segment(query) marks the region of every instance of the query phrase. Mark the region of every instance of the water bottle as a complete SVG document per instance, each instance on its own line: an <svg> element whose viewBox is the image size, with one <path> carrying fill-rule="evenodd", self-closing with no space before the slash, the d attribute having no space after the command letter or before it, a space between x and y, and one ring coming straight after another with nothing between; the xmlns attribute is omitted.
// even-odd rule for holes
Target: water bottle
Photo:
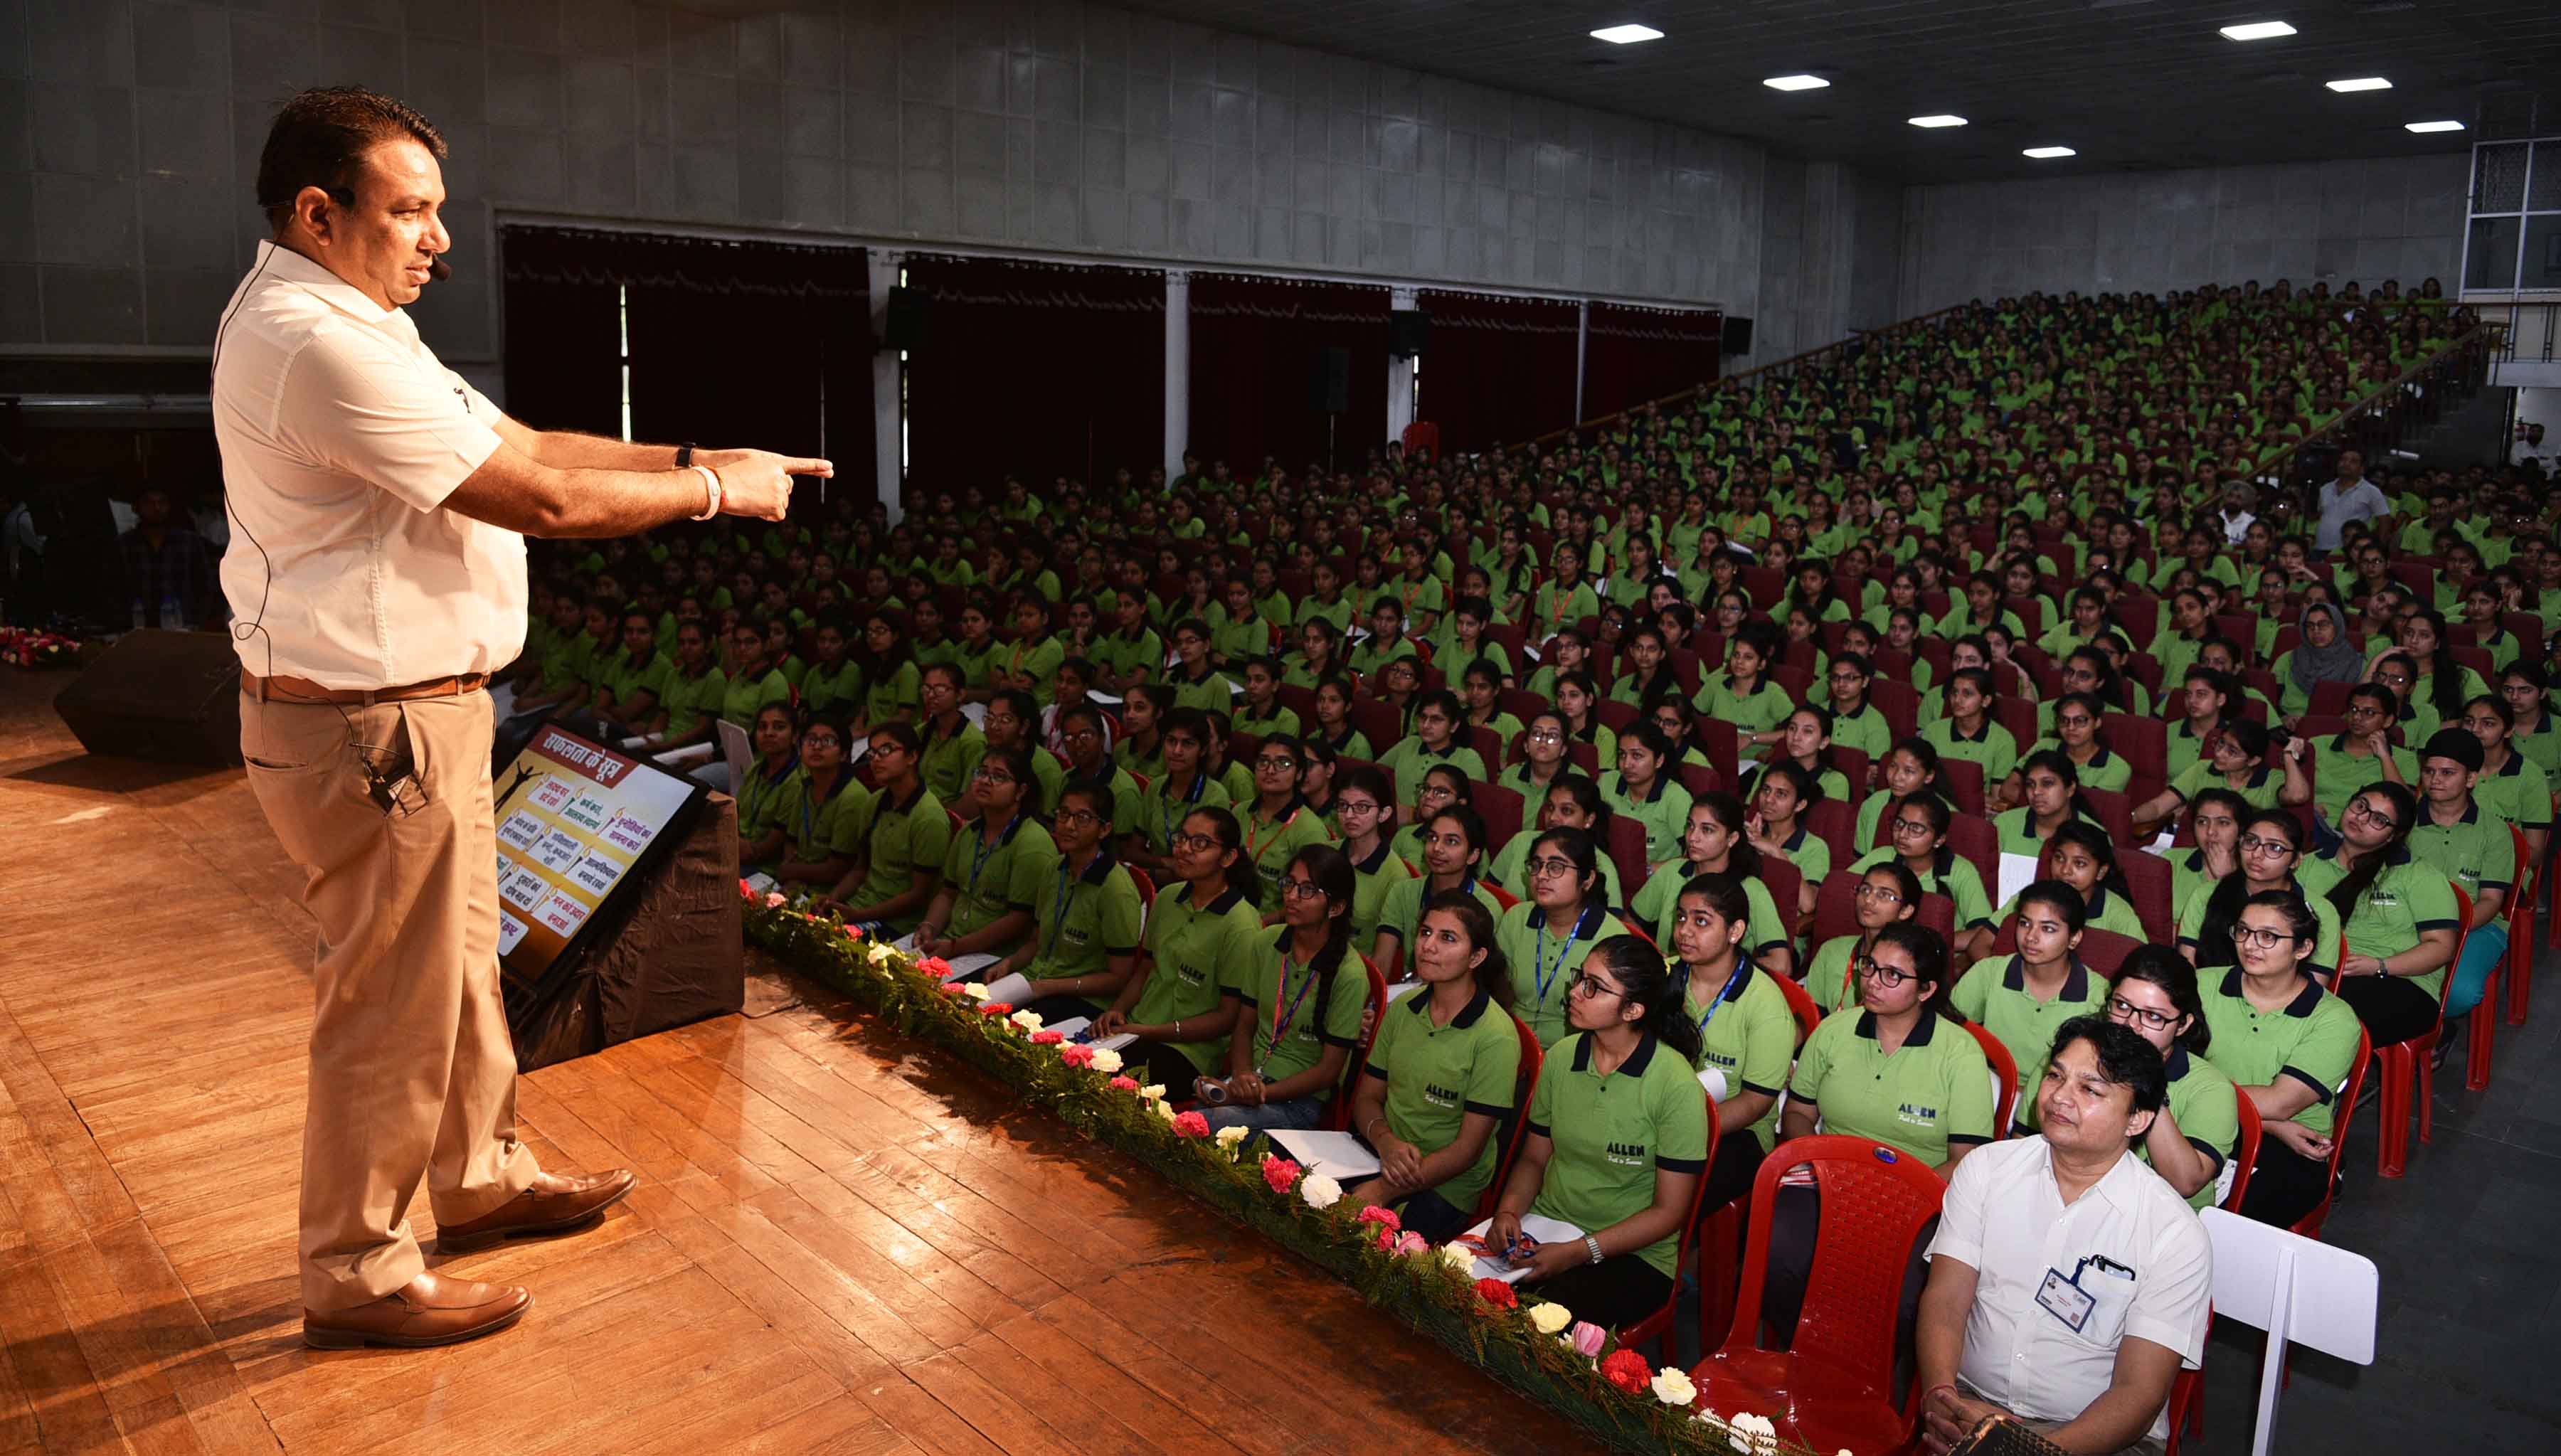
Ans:
<svg viewBox="0 0 2561 1456"><path fill-rule="evenodd" d="M185 630L187 625L183 608L174 592L165 592L162 596L160 606L161 627L168 630Z"/></svg>

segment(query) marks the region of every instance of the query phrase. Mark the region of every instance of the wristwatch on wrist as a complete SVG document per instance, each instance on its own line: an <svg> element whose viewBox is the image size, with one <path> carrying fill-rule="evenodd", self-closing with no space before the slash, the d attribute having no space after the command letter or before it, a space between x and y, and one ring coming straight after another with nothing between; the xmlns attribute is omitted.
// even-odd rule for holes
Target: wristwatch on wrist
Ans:
<svg viewBox="0 0 2561 1456"><path fill-rule="evenodd" d="M1597 1235L1587 1234L1583 1240L1590 1254L1589 1263L1596 1265L1604 1261L1604 1255Z"/></svg>
<svg viewBox="0 0 2561 1456"><path fill-rule="evenodd" d="M690 468L693 462L692 458L695 447L695 442L685 441L678 446L676 457L676 469Z"/></svg>

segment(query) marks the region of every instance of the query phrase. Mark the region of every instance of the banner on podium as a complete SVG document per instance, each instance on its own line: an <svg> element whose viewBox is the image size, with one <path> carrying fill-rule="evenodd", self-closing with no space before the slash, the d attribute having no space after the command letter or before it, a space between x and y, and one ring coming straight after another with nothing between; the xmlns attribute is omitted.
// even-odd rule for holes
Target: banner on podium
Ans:
<svg viewBox="0 0 2561 1456"><path fill-rule="evenodd" d="M630 880L662 839L670 839L703 788L694 782L548 724L494 779L501 965L512 988L542 984L553 970L573 963L619 889Z"/></svg>

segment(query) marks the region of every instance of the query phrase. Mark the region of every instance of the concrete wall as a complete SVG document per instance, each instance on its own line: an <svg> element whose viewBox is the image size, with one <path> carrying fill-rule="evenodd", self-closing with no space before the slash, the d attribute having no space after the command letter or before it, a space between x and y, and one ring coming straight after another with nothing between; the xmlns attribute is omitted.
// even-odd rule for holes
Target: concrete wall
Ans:
<svg viewBox="0 0 2561 1456"><path fill-rule="evenodd" d="M1913 187L1904 196L1898 312L1907 317L1968 299L2032 290L2152 291L2245 279L2375 283L2392 275L2411 287L2430 274L2454 286L2460 269L2469 156L2458 152L2424 156Z"/></svg>
<svg viewBox="0 0 2561 1456"><path fill-rule="evenodd" d="M1753 355L1736 367L1778 360L1833 342L1855 329L1879 327L1895 320L1902 188L1837 162L1797 162L1773 157L1766 170L1762 219L1760 304Z"/></svg>
<svg viewBox="0 0 2561 1456"><path fill-rule="evenodd" d="M415 102L445 131L457 273L418 307L427 337L455 362L487 361L496 349L493 219L513 213L810 233L1554 289L1759 311L1763 151L1752 144L1077 2L811 0L785 13L712 0L713 16L631 0L270 0L229 8L151 0L0 0L0 346L203 348L263 225L250 202L256 154L275 103L305 83L365 81Z"/></svg>

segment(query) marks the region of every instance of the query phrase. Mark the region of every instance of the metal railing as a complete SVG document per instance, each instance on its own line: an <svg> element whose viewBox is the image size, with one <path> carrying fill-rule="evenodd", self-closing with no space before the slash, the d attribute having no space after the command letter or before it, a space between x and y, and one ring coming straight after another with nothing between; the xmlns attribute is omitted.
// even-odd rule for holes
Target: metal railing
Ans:
<svg viewBox="0 0 2561 1456"><path fill-rule="evenodd" d="M2486 383L2491 360L2503 346L2504 323L2484 321L2455 340L2452 344L2346 404L2332 420L2301 438L2266 451L2251 464L2250 477L2297 488L2311 484L2340 449L2355 448L2368 453L2401 445L2416 430L2438 421L2448 409L2476 394Z"/></svg>

